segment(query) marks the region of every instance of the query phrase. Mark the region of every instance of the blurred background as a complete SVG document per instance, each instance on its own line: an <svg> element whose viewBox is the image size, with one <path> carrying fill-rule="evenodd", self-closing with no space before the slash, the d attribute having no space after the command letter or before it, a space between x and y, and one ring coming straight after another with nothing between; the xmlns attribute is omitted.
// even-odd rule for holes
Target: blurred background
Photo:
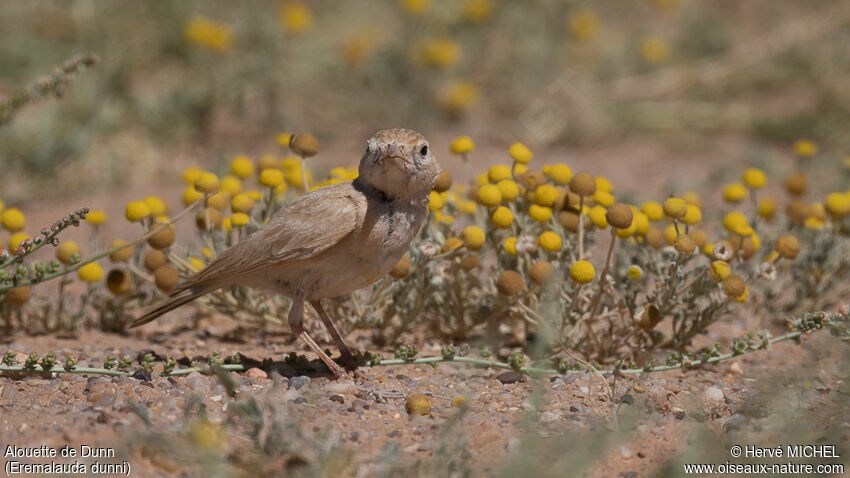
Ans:
<svg viewBox="0 0 850 478"><path fill-rule="evenodd" d="M575 1L446 0L125 2L86 0L60 2L35 0L0 4L0 98L8 97L75 54L94 53L101 61L64 87L62 101L42 101L24 108L0 129L0 162L7 205L34 199L86 196L152 182L179 182L179 169L192 164L219 170L235 155L283 154L274 137L281 132L312 132L323 144L315 169L357 164L365 137L380 127L411 127L428 135L444 163L451 161L447 144L455 135L471 135L481 147L477 160L489 162L517 139L560 160L582 164L608 160L640 170L662 166L656 176L698 185L702 178L688 176L689 165L742 160L768 167L772 157L791 157L793 140L807 138L834 151L847 151L850 138L841 130L850 118L850 92L843 81L850 66L850 5L839 0L818 2L705 0Z"/></svg>

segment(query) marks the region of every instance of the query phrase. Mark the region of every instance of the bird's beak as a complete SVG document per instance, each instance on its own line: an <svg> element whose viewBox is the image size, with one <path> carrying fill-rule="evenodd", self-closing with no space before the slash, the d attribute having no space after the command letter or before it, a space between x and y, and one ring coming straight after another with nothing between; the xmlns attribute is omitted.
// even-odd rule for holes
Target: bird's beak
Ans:
<svg viewBox="0 0 850 478"><path fill-rule="evenodd" d="M382 159L382 162L388 160L386 159L394 158L404 163L410 162L407 158L396 143L392 143L387 149Z"/></svg>

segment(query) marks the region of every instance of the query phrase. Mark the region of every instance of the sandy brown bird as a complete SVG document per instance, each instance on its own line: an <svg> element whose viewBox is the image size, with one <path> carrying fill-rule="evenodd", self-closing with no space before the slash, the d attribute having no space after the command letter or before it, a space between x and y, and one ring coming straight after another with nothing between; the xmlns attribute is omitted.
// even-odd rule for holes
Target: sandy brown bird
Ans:
<svg viewBox="0 0 850 478"><path fill-rule="evenodd" d="M403 129L380 130L367 141L367 147L359 165L359 176L353 180L323 187L309 192L286 204L259 230L222 253L202 270L189 277L175 289L171 296L134 321L129 327L139 326L199 297L221 288L237 285L268 289L289 296L293 300L288 319L292 333L301 338L337 376L344 370L325 354L304 329L302 321L305 300L313 306L339 348L343 364L352 371L356 366L354 358L321 305L320 300L347 294L370 284L387 274L403 255L428 216L428 197L440 169L425 138L415 131Z"/></svg>

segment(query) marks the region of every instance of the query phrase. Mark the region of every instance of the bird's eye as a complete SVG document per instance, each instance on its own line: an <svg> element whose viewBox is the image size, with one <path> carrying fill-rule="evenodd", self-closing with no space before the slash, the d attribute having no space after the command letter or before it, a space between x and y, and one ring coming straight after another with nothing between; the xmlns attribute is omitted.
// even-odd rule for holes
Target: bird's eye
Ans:
<svg viewBox="0 0 850 478"><path fill-rule="evenodd" d="M428 152L428 147L427 145L423 145L420 150L420 155L422 156L426 156Z"/></svg>

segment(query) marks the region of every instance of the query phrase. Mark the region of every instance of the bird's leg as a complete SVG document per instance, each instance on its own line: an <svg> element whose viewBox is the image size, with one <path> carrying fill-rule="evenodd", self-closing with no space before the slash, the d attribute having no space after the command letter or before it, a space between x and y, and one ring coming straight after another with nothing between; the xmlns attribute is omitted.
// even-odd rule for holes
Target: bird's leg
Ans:
<svg viewBox="0 0 850 478"><path fill-rule="evenodd" d="M294 298L290 311L288 319L289 325L293 334L297 336L306 343L309 348L318 355L321 360L325 363L332 373L338 377L344 375L344 370L322 351L320 347L315 342L304 330L302 321L303 317L303 309L304 301L300 298Z"/></svg>
<svg viewBox="0 0 850 478"><path fill-rule="evenodd" d="M357 366L355 359L353 355L342 339L338 331L323 308L319 300L314 300L310 302L317 312L340 351L341 359L347 370L355 370Z"/></svg>

